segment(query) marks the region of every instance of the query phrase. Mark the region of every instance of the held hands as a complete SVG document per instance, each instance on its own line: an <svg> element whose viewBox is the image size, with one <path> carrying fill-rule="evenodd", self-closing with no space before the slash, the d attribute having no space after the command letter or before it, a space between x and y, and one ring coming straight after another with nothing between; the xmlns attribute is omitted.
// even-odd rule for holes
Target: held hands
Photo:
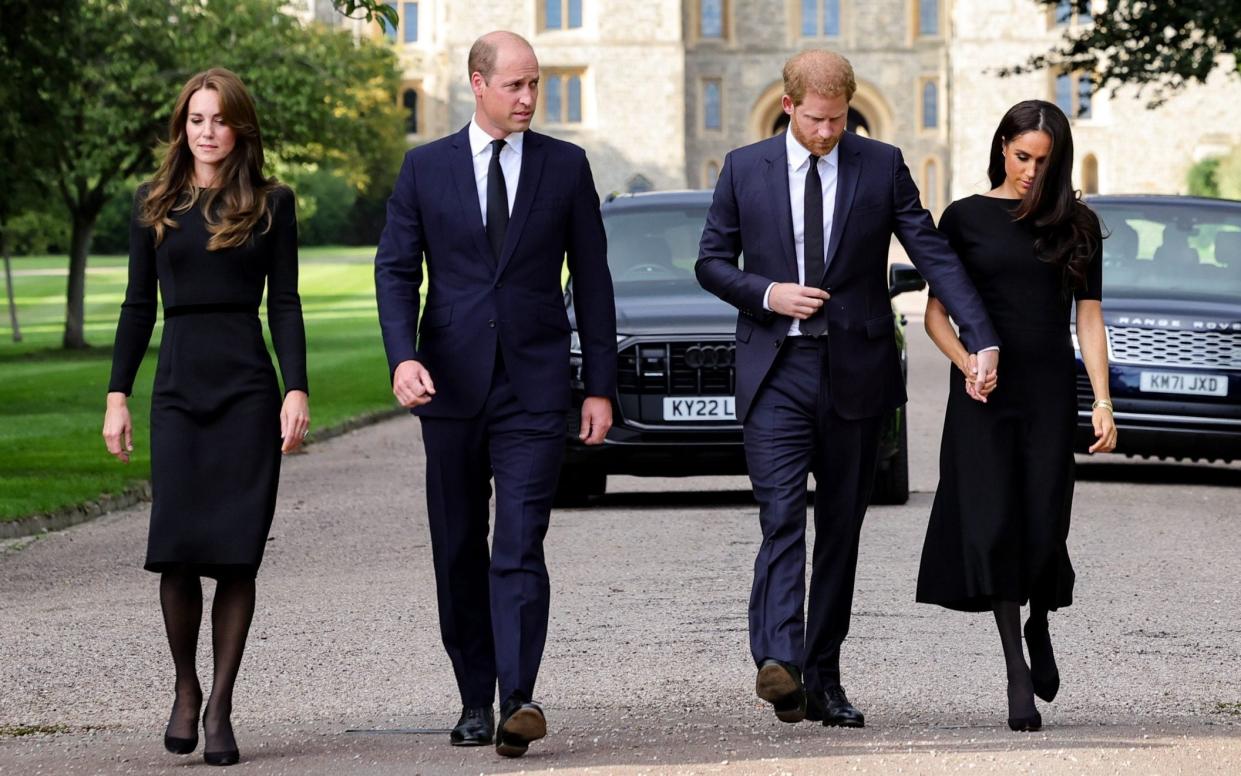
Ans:
<svg viewBox="0 0 1241 776"><path fill-rule="evenodd" d="M298 448L303 443L307 433L310 421L308 406L308 396L305 392L298 390L290 390L285 397L280 414L282 444L281 453L288 453Z"/></svg>
<svg viewBox="0 0 1241 776"><path fill-rule="evenodd" d="M1110 452L1115 449L1117 441L1117 432L1112 411L1108 407L1098 406L1092 410L1092 420L1094 432L1097 441L1089 447L1088 452L1092 454L1098 452Z"/></svg>
<svg viewBox="0 0 1241 776"><path fill-rule="evenodd" d="M579 439L587 445L601 445L608 431L612 425L612 409L610 400L605 397L592 396L585 399L582 406Z"/></svg>
<svg viewBox="0 0 1241 776"><path fill-rule="evenodd" d="M985 351L977 354L969 354L964 364L958 362L957 366L965 376L965 388L968 396L985 404L989 395L996 387L998 383L998 353L994 351Z"/></svg>
<svg viewBox="0 0 1241 776"><path fill-rule="evenodd" d="M435 394L435 389L430 375L426 368L419 362L415 360L402 361L396 368L393 377L393 393L401 405L406 408L414 408L430 402Z"/></svg>
<svg viewBox="0 0 1241 776"><path fill-rule="evenodd" d="M102 432L108 452L124 463L128 463L133 450L132 437L132 423L125 394L120 392L110 392L107 396L107 404Z"/></svg>
<svg viewBox="0 0 1241 776"><path fill-rule="evenodd" d="M819 310L830 296L827 292L820 288L803 286L795 283L776 283L771 289L767 303L773 312L800 320L805 320Z"/></svg>

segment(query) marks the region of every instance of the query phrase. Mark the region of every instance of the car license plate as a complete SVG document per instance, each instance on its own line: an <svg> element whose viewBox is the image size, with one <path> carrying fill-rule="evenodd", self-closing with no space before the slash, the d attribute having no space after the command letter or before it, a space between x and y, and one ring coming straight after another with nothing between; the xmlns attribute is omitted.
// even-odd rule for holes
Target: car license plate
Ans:
<svg viewBox="0 0 1241 776"><path fill-rule="evenodd" d="M1153 392L1189 395L1226 396L1228 392L1228 377L1223 375L1196 374L1142 371L1140 375L1140 391L1145 392Z"/></svg>
<svg viewBox="0 0 1241 776"><path fill-rule="evenodd" d="M665 421L683 421L736 420L735 397L697 397L691 398L663 397L663 412Z"/></svg>

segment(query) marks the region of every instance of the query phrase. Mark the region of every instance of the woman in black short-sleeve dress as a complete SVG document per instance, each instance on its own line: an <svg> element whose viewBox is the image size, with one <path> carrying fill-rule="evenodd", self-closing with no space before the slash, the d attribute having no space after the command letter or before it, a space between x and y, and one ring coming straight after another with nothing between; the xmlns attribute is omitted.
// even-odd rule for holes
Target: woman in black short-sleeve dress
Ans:
<svg viewBox="0 0 1241 776"><path fill-rule="evenodd" d="M190 78L177 101L170 127L171 143L156 177L138 190L131 222L129 281L117 329L104 432L109 451L126 462L132 449L132 425L126 402L156 323L157 289L164 305L164 325L151 403L152 506L145 569L161 574L160 599L176 672L176 695L164 742L169 751L183 755L195 750L202 695L194 663L203 604L201 576L218 580L211 616L215 666L211 697L202 713L205 736L204 759L223 766L240 759L230 722L233 688L254 610L255 582L274 512L282 453L299 446L309 424L304 330L297 284L297 233L293 192L262 175L263 152L254 104L241 81L228 70L213 69ZM266 285L268 323L284 380L284 398L264 342L258 311Z"/></svg>
<svg viewBox="0 0 1241 776"><path fill-rule="evenodd" d="M1056 106L1040 100L1016 104L1003 118L993 140L989 174L993 190L952 203L942 215L940 226L961 258L1002 341L999 370L979 394L966 378L973 373L974 361L957 338L942 304L932 294L925 318L927 332L960 372L952 378L940 452L940 479L925 541L917 587L917 600L963 611L993 611L999 629L1007 667L1010 728L1036 731L1041 725L1033 695L1050 702L1058 690L1059 676L1051 648L1047 612L1071 604L1074 575L1066 547L1073 490L1073 445L1077 411L1076 366L1070 323L1075 303L1077 336L1094 393L1093 418L1096 440L1090 452L1113 450L1116 438L1108 390L1106 343L1101 308L1101 236L1098 218L1077 198L1071 186L1072 142L1067 119ZM1025 664L1019 608L1028 602L1031 613L1024 632L1032 664Z"/></svg>

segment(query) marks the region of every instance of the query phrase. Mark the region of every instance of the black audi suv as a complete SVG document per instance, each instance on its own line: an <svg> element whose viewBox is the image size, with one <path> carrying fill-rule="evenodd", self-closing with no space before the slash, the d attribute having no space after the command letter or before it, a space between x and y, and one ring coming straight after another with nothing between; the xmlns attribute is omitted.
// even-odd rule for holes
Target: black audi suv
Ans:
<svg viewBox="0 0 1241 776"><path fill-rule="evenodd" d="M1133 456L1229 461L1241 459L1241 202L1177 196L1093 196L1087 201L1099 215L1108 236L1103 243L1103 307L1108 343L1110 389L1119 433L1116 452ZM1079 352L1079 445L1082 450L1093 441L1090 405L1093 395Z"/></svg>
<svg viewBox="0 0 1241 776"><path fill-rule="evenodd" d="M615 286L618 332L618 392L613 398L614 425L602 446L588 447L578 441L580 406L584 396L580 372L581 356L575 328L569 370L575 405L569 416L568 445L557 498L562 505L577 504L605 492L608 475L669 476L745 474L741 427L734 412L736 310L700 288L693 272L711 195L710 190L622 195L608 198L601 209L608 240L608 260ZM903 503L908 499L908 458L904 409L886 417L872 502ZM895 265L889 273L891 295L924 287L924 283L912 265ZM897 315L894 333L905 366L904 319ZM571 321L575 321L570 292L565 292Z"/></svg>

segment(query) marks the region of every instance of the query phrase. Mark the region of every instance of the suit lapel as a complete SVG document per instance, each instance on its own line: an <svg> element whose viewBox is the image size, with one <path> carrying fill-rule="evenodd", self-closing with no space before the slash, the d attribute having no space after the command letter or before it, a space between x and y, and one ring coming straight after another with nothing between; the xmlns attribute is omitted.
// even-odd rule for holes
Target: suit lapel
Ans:
<svg viewBox="0 0 1241 776"><path fill-rule="evenodd" d="M513 208L507 228L496 275L502 274L514 253L530 211L533 200L538 189L545 158L542 138L535 133L527 131L523 139L523 144L518 185Z"/></svg>
<svg viewBox="0 0 1241 776"><path fill-rule="evenodd" d="M487 240L486 233L479 201L469 137L469 125L457 133L452 144L453 154L450 163L451 171L461 202L461 210L466 222L466 229L473 234L477 249L490 265L494 266L495 262L490 245Z"/></svg>
<svg viewBox="0 0 1241 776"><path fill-rule="evenodd" d="M766 176L769 199L775 206L776 225L780 235L781 244L790 278L795 282L799 276L796 259L790 197L787 153L783 134L771 139L772 149L767 158L768 169Z"/></svg>
<svg viewBox="0 0 1241 776"><path fill-rule="evenodd" d="M839 144L836 198L834 207L831 234L826 256L824 277L826 278L841 240L856 191L861 169L861 157L857 149L853 148L849 133L845 132Z"/></svg>

